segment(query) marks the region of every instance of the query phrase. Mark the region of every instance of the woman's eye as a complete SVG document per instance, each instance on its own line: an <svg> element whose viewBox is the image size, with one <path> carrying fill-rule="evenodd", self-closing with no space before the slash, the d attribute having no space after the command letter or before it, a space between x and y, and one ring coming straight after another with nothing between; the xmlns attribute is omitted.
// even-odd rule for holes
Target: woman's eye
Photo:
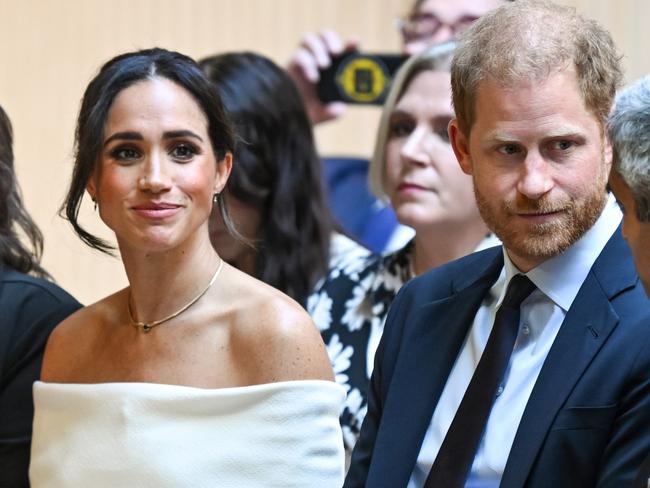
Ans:
<svg viewBox="0 0 650 488"><path fill-rule="evenodd" d="M414 124L408 121L395 121L390 124L389 129L389 137L403 137L407 136L412 132L414 128Z"/></svg>
<svg viewBox="0 0 650 488"><path fill-rule="evenodd" d="M449 137L447 129L447 126L442 127L436 128L434 132L445 142L449 142Z"/></svg>
<svg viewBox="0 0 650 488"><path fill-rule="evenodd" d="M136 149L127 147L123 147L121 148L117 148L112 151L111 155L114 159L122 161L128 161L137 159L140 157L140 153Z"/></svg>
<svg viewBox="0 0 650 488"><path fill-rule="evenodd" d="M173 158L179 160L183 161L187 161L191 159L195 155L199 152L191 145L185 144L181 144L176 146L172 149L170 153Z"/></svg>

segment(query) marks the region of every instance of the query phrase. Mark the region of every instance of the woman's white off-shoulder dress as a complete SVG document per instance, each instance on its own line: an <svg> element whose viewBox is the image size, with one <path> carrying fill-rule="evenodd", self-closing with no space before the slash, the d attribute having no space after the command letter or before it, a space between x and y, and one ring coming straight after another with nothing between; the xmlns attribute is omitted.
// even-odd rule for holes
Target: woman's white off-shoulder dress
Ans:
<svg viewBox="0 0 650 488"><path fill-rule="evenodd" d="M304 380L222 389L205 389L181 386L145 383L64 384L36 382L34 386L35 413L30 470L32 488L109 487L174 487L261 487L340 488L343 482L344 456L339 414L345 395L343 388L330 381Z"/></svg>

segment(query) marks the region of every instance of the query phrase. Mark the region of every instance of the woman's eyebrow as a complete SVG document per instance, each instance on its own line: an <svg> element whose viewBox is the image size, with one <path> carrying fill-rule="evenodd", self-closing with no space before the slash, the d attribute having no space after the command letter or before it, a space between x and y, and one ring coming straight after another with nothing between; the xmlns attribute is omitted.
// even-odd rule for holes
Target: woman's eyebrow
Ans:
<svg viewBox="0 0 650 488"><path fill-rule="evenodd" d="M123 132L118 132L110 136L105 140L103 145L106 146L111 142L115 140L143 140L142 134L132 131L125 131Z"/></svg>
<svg viewBox="0 0 650 488"><path fill-rule="evenodd" d="M200 136L194 132L189 130L177 130L173 131L168 131L163 133L163 139L170 139L182 137L191 137L196 139L200 141L200 142L204 142Z"/></svg>

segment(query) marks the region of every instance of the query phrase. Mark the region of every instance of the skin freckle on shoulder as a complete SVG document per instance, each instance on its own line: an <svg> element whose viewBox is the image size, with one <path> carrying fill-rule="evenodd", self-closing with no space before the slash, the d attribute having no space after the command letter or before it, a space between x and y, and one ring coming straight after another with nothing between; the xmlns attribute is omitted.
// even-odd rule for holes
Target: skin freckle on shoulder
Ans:
<svg viewBox="0 0 650 488"><path fill-rule="evenodd" d="M248 314L245 326L247 347L252 356L264 362L264 371L260 382L271 382L314 379L333 380L332 369L321 337L308 314L295 302L283 296L279 295L266 301L258 307L252 307Z"/></svg>

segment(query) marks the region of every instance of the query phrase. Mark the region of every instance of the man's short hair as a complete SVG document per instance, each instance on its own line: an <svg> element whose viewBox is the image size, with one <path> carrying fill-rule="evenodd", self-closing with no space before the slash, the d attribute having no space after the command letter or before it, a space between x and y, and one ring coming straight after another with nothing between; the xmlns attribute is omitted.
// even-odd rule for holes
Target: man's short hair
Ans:
<svg viewBox="0 0 650 488"><path fill-rule="evenodd" d="M586 106L604 126L621 78L620 57L609 33L596 22L579 15L574 8L559 5L543 0L519 0L515 2L509 2L481 17L460 37L452 65L452 88L454 108L460 129L467 137L475 120L476 95L479 83L488 78L505 87L509 87L524 81L543 81L555 71L574 66L583 100Z"/></svg>
<svg viewBox="0 0 650 488"><path fill-rule="evenodd" d="M621 177L630 189L634 199L636 208L636 216L640 222L650 223L650 75L622 91L616 98L614 108L608 120L608 129L614 149L614 169Z"/></svg>

